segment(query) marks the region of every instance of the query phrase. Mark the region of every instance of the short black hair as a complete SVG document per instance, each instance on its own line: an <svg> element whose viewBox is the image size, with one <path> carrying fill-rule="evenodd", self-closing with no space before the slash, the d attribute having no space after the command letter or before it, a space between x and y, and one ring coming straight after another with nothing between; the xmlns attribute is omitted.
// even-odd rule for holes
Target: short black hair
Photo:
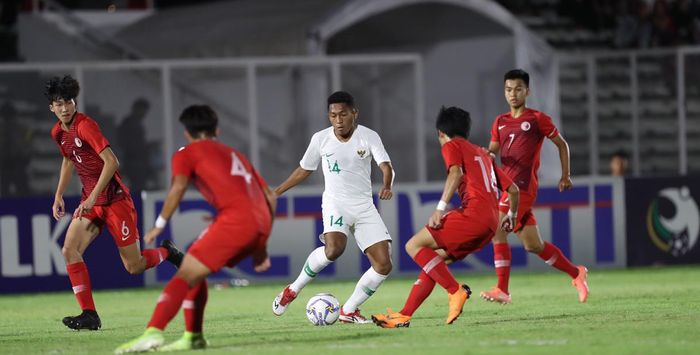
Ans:
<svg viewBox="0 0 700 355"><path fill-rule="evenodd" d="M630 157L629 156L627 152L623 150L618 150L612 153L611 158L615 157L619 157L626 160Z"/></svg>
<svg viewBox="0 0 700 355"><path fill-rule="evenodd" d="M193 137L198 137L202 132L208 136L215 136L218 123L218 117L215 111L209 105L191 105L183 110L179 118L179 120L185 127L188 133Z"/></svg>
<svg viewBox="0 0 700 355"><path fill-rule="evenodd" d="M469 137L471 122L470 114L466 111L457 107L452 107L446 108L443 106L439 111L436 122L436 128L451 138L455 136L460 136L466 139Z"/></svg>
<svg viewBox="0 0 700 355"><path fill-rule="evenodd" d="M79 95L80 89L78 81L69 75L66 75L61 78L59 77L54 77L47 81L45 87L44 96L48 99L49 103L63 99L67 101L75 98Z"/></svg>
<svg viewBox="0 0 700 355"><path fill-rule="evenodd" d="M349 93L345 91L336 91L329 96L327 100L327 108L329 109L331 104L343 103L350 107L355 108L355 101L353 96Z"/></svg>
<svg viewBox="0 0 700 355"><path fill-rule="evenodd" d="M515 69L508 71L504 76L504 83L508 80L513 80L520 79L525 83L526 87L529 87L529 74L525 71L521 69Z"/></svg>

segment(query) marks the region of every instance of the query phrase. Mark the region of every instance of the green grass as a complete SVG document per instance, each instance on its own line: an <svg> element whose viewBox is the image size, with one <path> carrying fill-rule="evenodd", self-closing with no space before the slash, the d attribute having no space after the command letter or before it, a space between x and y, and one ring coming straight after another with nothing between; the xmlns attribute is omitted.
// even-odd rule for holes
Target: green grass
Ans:
<svg viewBox="0 0 700 355"><path fill-rule="evenodd" d="M605 271L592 270L589 276L591 295L587 304L580 304L568 278L556 272L538 274L514 273L512 277L513 304L505 306L489 303L475 297L466 303L463 315L451 327L443 324L446 313L446 294L439 286L414 316L410 329L382 329L372 325L335 325L327 327L314 327L305 319L304 306L309 297L318 292L332 292L343 302L353 289L355 282L320 282L309 285L284 316L278 318L271 314L271 301L283 285L257 285L218 291L211 289L205 317L205 333L212 346L205 353L274 354L356 354L360 353L509 354L659 354L700 352L700 267L676 267ZM111 353L116 346L141 334L150 316L160 289L121 291L96 292L95 298L103 323L102 331L70 331L61 324L61 317L77 312L77 306L71 293L12 296L0 296L0 354L78 354ZM401 309L413 279L390 278L362 308L365 315L382 312L386 306ZM494 284L495 276L461 274L458 280L469 283L476 294ZM166 331L166 341L177 340L183 329L181 313Z"/></svg>

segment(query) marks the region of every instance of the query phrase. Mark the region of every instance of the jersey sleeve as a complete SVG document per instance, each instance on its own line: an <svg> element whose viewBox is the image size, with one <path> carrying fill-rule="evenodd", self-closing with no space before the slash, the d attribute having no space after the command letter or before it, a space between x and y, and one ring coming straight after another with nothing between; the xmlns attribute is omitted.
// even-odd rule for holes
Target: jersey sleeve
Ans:
<svg viewBox="0 0 700 355"><path fill-rule="evenodd" d="M316 171L318 166L321 160L320 145L320 141L319 132L313 135L308 147L306 151L299 164L302 169L310 171Z"/></svg>
<svg viewBox="0 0 700 355"><path fill-rule="evenodd" d="M369 142L371 153L377 165L379 165L384 162L391 162L390 158L384 147L380 137L376 132L372 131L369 137Z"/></svg>
<svg viewBox="0 0 700 355"><path fill-rule="evenodd" d="M500 137L498 127L498 116L494 121L492 125L491 132L491 136L490 141L500 143Z"/></svg>
<svg viewBox="0 0 700 355"><path fill-rule="evenodd" d="M512 179L497 166L496 166L494 162L493 166L494 172L495 172L499 188L504 192L513 184Z"/></svg>
<svg viewBox="0 0 700 355"><path fill-rule="evenodd" d="M80 125L77 129L78 137L82 140L86 142L99 154L106 148L110 145L107 140L101 132L99 127L96 122L90 119L87 119L82 121Z"/></svg>
<svg viewBox="0 0 700 355"><path fill-rule="evenodd" d="M172 160L172 177L180 175L185 176L189 178L193 175L194 167L191 161L188 157L186 151L186 147L182 147L173 155Z"/></svg>
<svg viewBox="0 0 700 355"><path fill-rule="evenodd" d="M540 112L537 116L538 125L540 133L546 137L552 139L558 136L559 132L555 125L553 124L552 120L549 116L545 114Z"/></svg>
<svg viewBox="0 0 700 355"><path fill-rule="evenodd" d="M446 169L448 172L451 166L458 166L462 167L462 161L463 163L462 155L457 144L453 144L452 142L447 142L449 143L444 144L441 150Z"/></svg>

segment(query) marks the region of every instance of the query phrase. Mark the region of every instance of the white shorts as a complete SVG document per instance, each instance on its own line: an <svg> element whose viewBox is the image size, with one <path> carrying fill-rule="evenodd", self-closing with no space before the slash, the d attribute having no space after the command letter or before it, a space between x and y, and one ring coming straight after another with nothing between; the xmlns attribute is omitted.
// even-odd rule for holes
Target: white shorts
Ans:
<svg viewBox="0 0 700 355"><path fill-rule="evenodd" d="M369 247L379 242L387 240L392 241L391 237L375 206L371 203L357 206L351 206L335 201L329 201L324 199L322 206L322 211L324 227L323 235L320 236L321 241L325 243L323 236L327 233L332 232L340 232L349 237L353 235L358 246L363 252Z"/></svg>

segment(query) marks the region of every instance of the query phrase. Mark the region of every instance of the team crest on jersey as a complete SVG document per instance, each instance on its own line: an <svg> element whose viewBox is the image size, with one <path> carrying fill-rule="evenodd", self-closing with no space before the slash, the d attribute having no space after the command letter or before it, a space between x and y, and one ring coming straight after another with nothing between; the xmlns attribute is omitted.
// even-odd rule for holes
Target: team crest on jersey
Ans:
<svg viewBox="0 0 700 355"><path fill-rule="evenodd" d="M366 154L366 150L357 150L357 154L358 154L360 158L364 158L365 154Z"/></svg>
<svg viewBox="0 0 700 355"><path fill-rule="evenodd" d="M525 121L521 123L521 129L524 131L529 131L531 127L531 124L527 121Z"/></svg>
<svg viewBox="0 0 700 355"><path fill-rule="evenodd" d="M82 142L77 136L74 141L76 146L78 147L82 147Z"/></svg>

